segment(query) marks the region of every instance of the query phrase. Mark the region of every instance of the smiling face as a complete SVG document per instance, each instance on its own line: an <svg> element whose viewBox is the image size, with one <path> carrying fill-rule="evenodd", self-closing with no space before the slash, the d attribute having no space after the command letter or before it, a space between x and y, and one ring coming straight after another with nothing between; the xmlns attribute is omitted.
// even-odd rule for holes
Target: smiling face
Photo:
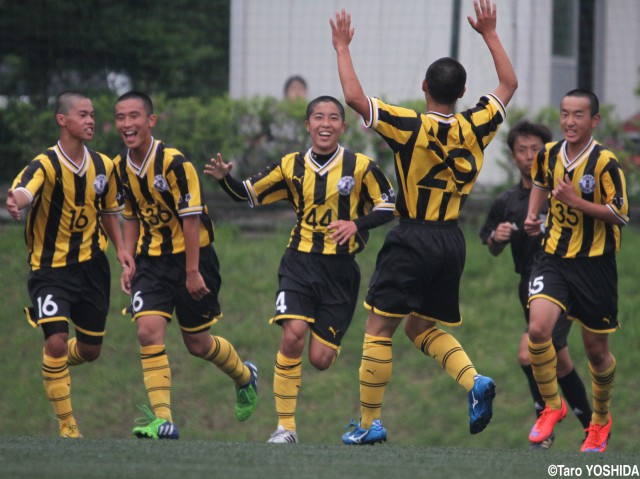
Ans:
<svg viewBox="0 0 640 479"><path fill-rule="evenodd" d="M65 113L57 113L56 120L60 126L65 128L67 134L71 137L84 142L89 141L93 138L95 125L95 114L91 100L84 98L79 98L70 100L70 105L68 109Z"/></svg>
<svg viewBox="0 0 640 479"><path fill-rule="evenodd" d="M133 152L143 152L145 155L151 143L151 131L156 122L156 116L153 114L148 114L142 100L137 98L132 98L120 101L115 106L115 125L125 145Z"/></svg>
<svg viewBox="0 0 640 479"><path fill-rule="evenodd" d="M563 135L569 146L576 150L584 148L590 140L593 132L598 123L600 118L598 114L592 116L590 106L590 102L588 98L580 96L566 96L562 99L560 114L560 123Z"/></svg>
<svg viewBox="0 0 640 479"><path fill-rule="evenodd" d="M346 125L342 118L341 113L337 105L330 101L323 101L316 104L306 123L306 127L311 137L313 152L320 154L329 154L335 151L338 145L340 135L346 130Z"/></svg>

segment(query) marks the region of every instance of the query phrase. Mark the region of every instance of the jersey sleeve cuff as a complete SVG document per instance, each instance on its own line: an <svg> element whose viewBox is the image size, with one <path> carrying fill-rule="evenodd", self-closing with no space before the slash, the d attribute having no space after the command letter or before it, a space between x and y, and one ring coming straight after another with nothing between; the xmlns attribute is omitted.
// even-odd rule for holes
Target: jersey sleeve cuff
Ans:
<svg viewBox="0 0 640 479"><path fill-rule="evenodd" d="M14 188L14 193L19 191L26 195L27 198L30 205L33 201L34 197L32 193L27 188L23 187L19 187L15 189Z"/></svg>

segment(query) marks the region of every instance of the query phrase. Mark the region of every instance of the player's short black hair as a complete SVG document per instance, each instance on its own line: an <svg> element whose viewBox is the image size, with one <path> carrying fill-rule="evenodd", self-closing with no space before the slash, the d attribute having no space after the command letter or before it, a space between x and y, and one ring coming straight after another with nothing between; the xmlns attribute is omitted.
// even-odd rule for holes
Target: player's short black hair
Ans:
<svg viewBox="0 0 640 479"><path fill-rule="evenodd" d="M147 94L137 91L130 91L125 93L118 98L115 103L116 104L122 101L133 99L137 99L142 101L146 112L149 115L153 114L153 104L151 98Z"/></svg>
<svg viewBox="0 0 640 479"><path fill-rule="evenodd" d="M75 101L81 99L89 99L85 94L78 91L68 90L64 91L57 95L55 102L54 113L55 115L60 114L66 115L69 111Z"/></svg>
<svg viewBox="0 0 640 479"><path fill-rule="evenodd" d="M535 136L541 139L544 145L552 140L552 132L548 127L542 124L534 123L529 122L527 119L523 119L514 124L509 131L507 138L507 143L510 150L513 151L514 145L517 138L521 136Z"/></svg>
<svg viewBox="0 0 640 479"><path fill-rule="evenodd" d="M437 103L451 105L455 103L461 96L465 88L467 76L466 71L462 64L450 57L444 57L433 62L428 68L425 75L425 79L429 94Z"/></svg>
<svg viewBox="0 0 640 479"><path fill-rule="evenodd" d="M315 108L319 103L330 102L334 103L338 107L343 123L346 119L344 107L341 102L334 97L327 95L322 96L318 97L308 103L306 111L306 120L309 120Z"/></svg>
<svg viewBox="0 0 640 479"><path fill-rule="evenodd" d="M599 100L595 93L590 90L586 89L579 88L571 90L564 95L566 97L572 96L573 97L578 97L587 98L590 103L590 112L592 117L599 113Z"/></svg>

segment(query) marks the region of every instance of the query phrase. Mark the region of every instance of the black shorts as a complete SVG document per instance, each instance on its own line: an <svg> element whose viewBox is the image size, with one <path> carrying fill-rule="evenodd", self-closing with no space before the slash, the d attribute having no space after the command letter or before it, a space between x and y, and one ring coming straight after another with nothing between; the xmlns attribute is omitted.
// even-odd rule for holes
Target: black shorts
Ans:
<svg viewBox="0 0 640 479"><path fill-rule="evenodd" d="M200 248L199 263L199 270L210 293L200 300L196 300L191 297L186 287L186 261L184 253L155 256L140 255L136 259L136 270L132 283L132 299L131 308L134 320L142 316L153 315L163 316L170 322L174 311L183 332L194 333L206 330L220 318L221 314L218 296L221 284L218 259L213 246Z"/></svg>
<svg viewBox="0 0 640 479"><path fill-rule="evenodd" d="M311 332L318 340L334 349L338 349L345 334L350 326L357 302L360 282L360 271L353 255L327 255L298 252L287 248L282 258L278 272L279 280L279 287L276 297L276 314L269 322L277 322L288 319L299 319L310 323Z"/></svg>
<svg viewBox="0 0 640 479"><path fill-rule="evenodd" d="M376 260L376 267L371 279L365 303L366 308L380 315L399 318L411 314L430 320L438 321L451 325L461 324L459 305L459 289L461 276L464 269L466 250L464 237L456 222L426 222L409 220L402 218L399 224L389 232Z"/></svg>
<svg viewBox="0 0 640 479"><path fill-rule="evenodd" d="M530 280L529 305L535 298L544 298L555 303L564 310L570 319L579 321L586 329L598 333L609 333L614 331L619 327L617 319L617 269L614 255L601 256L586 258L564 259L548 254L542 254L534 264Z"/></svg>
<svg viewBox="0 0 640 479"><path fill-rule="evenodd" d="M31 271L28 277L28 291L32 304L32 308L26 308L27 318L34 327L40 324L46 337L59 332L68 333L68 321L73 322L78 340L90 344L101 344L105 333L106 319L109 310L110 290L110 268L106 256L101 252L93 259L65 267L40 269Z"/></svg>
<svg viewBox="0 0 640 479"><path fill-rule="evenodd" d="M571 329L572 323L563 312L556 323L552 332L552 342L557 352L568 345L568 336ZM519 286L519 297L521 305L523 309L524 315L527 325L524 332L528 332L529 316L528 298L529 286L529 273L521 275L521 280Z"/></svg>

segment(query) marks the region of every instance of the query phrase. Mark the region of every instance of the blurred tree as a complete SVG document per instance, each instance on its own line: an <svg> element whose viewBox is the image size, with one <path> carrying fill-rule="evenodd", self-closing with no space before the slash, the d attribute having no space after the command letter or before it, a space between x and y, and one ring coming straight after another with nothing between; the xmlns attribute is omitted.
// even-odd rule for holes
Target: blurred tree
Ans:
<svg viewBox="0 0 640 479"><path fill-rule="evenodd" d="M38 106L44 106L48 98L63 89L78 88L88 91L104 89L107 85L107 75L112 72L124 73L130 77L134 88L153 94L162 92L169 97L190 96L206 97L226 92L228 85L228 56L230 0L129 0L125 2L114 0L0 0L0 93L9 96L28 95Z"/></svg>

